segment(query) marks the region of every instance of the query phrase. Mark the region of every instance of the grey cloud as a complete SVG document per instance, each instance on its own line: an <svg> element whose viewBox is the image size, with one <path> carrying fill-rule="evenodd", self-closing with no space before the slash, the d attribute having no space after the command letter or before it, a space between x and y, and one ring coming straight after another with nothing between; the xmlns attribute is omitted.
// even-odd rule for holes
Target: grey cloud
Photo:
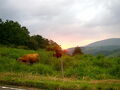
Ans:
<svg viewBox="0 0 120 90"><path fill-rule="evenodd" d="M56 41L60 41L62 39L66 41L70 38L72 38L79 41L78 39L80 38L84 38L84 40L91 39L91 40L98 39L105 37L107 38L107 36L112 37L119 37L120 33L119 29L120 23L120 1L118 0L0 0L0 18L5 19L9 19L14 20L19 22L30 30L31 34L40 34L48 38L58 40Z"/></svg>
<svg viewBox="0 0 120 90"><path fill-rule="evenodd" d="M94 26L92 27L99 26L108 26L113 25L111 26L118 24L120 24L120 16L119 18L120 14L120 1L118 0L108 0L110 1L105 0L108 2L102 3L104 7L104 12L101 13L95 17L94 18L93 20L85 24L88 26Z"/></svg>

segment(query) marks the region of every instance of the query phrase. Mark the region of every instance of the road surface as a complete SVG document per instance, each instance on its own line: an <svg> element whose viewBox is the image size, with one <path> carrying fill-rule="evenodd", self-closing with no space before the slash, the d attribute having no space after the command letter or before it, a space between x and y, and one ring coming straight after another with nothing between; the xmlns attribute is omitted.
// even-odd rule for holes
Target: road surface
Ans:
<svg viewBox="0 0 120 90"><path fill-rule="evenodd" d="M22 87L12 86L0 86L0 90L40 90L42 89L32 88Z"/></svg>

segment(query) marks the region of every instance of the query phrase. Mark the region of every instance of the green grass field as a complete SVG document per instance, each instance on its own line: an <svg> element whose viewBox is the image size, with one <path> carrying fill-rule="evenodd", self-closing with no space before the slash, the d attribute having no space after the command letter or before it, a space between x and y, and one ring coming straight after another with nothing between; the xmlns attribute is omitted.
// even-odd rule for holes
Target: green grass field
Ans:
<svg viewBox="0 0 120 90"><path fill-rule="evenodd" d="M64 55L62 58L58 59L54 58L53 56L53 52L48 52L42 49L37 51L20 49L3 47L0 47L0 82L1 84L20 85L32 87L34 87L46 89L52 89L50 90L57 89L63 89L70 90L74 89L81 90L119 90L120 88L120 57L110 58L111 57L106 57L102 55L94 56L90 55L86 55L80 56L81 55L72 56ZM40 54L40 58L39 62L32 65L27 64L16 61L16 59L25 54L29 54L30 53L38 53ZM61 72L60 61L62 60L63 62L64 74L64 78L62 77Z"/></svg>

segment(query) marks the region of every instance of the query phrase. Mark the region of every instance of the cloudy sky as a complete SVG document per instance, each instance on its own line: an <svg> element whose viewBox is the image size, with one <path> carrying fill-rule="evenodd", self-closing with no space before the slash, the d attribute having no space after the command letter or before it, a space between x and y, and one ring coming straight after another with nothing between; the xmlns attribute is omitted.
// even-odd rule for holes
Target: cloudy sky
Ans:
<svg viewBox="0 0 120 90"><path fill-rule="evenodd" d="M11 20L17 21L22 25L27 27L32 35L37 34L41 35L46 38L51 39L55 41L63 47L61 48L67 48L77 46L83 46L95 41L111 38L120 38L120 0L0 0L0 17L4 20L8 19Z"/></svg>

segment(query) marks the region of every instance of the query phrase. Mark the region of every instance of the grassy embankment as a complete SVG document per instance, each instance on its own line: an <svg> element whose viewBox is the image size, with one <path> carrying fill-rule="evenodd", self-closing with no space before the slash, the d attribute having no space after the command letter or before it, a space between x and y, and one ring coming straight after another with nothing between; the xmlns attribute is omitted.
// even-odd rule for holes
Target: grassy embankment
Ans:
<svg viewBox="0 0 120 90"><path fill-rule="evenodd" d="M44 89L48 89L52 90L57 89L73 90L77 89L75 90L119 90L120 88L120 80L80 80L69 78L59 78L51 76L43 76L35 74L34 75L30 73L13 73L9 72L11 73L0 73L0 83L3 84L14 85L23 86L34 87Z"/></svg>
<svg viewBox="0 0 120 90"><path fill-rule="evenodd" d="M20 85L32 87L35 87L47 89L57 89L61 88L66 89L80 89L85 90L89 89L100 90L119 90L120 88L120 58L118 57L114 58L110 58L102 56L103 55L95 56L87 55L81 56L77 55L72 57L73 56L63 56L61 59L57 60L56 58L52 57L52 52L47 52L44 50L40 50L36 51L19 49L2 47L0 49L0 82L1 84ZM24 63L18 62L17 63L16 58L28 53L34 53L36 52L40 54L40 60L39 62L32 65L22 64ZM64 73L65 77L63 78L61 78L60 64L60 60L63 60L64 68Z"/></svg>

